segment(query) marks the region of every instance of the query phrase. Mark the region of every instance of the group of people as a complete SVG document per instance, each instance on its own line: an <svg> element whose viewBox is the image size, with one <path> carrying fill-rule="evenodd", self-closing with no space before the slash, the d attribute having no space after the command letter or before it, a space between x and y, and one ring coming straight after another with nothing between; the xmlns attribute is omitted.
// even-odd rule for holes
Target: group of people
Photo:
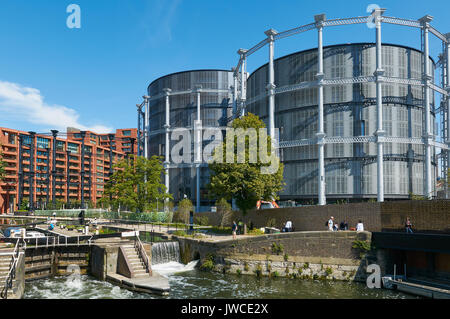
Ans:
<svg viewBox="0 0 450 319"><path fill-rule="evenodd" d="M348 223L346 220L340 221L342 222L338 225L337 221L336 223L333 216L331 216L329 220L326 222L326 226L327 226L329 231L337 231L341 230L342 231L349 230L349 228ZM356 226L356 228L350 230L355 230L359 232L364 231L364 226L362 222L362 220L359 220Z"/></svg>
<svg viewBox="0 0 450 319"><path fill-rule="evenodd" d="M342 221L341 222L338 227L338 223L334 221L334 217L332 215L329 220L326 222L326 226L327 226L329 231L348 230L348 224L346 220ZM409 217L408 216L405 223L405 227L406 233L413 233L412 229L413 225ZM356 230L357 232L364 231L364 226L362 222L362 220L359 220L357 224L355 229L349 229L352 230Z"/></svg>

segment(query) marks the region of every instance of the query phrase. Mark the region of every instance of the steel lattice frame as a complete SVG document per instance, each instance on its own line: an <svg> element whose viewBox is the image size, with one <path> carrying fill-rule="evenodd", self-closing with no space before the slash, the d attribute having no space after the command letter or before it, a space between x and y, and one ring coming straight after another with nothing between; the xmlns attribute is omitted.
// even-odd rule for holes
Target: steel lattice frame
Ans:
<svg viewBox="0 0 450 319"><path fill-rule="evenodd" d="M315 22L281 32L277 32L272 29L266 31L267 38L263 40L248 50L242 49L238 51L240 58L234 70L235 84L241 79L241 90L235 94L233 104L240 106L235 108L234 117L241 116L245 111L245 107L262 99L269 97L269 131L273 130L275 95L307 88L317 88L319 99L318 127L317 138L278 142L278 148L286 148L307 145L319 145L319 181L318 185L319 205L324 205L325 201L323 148L324 144L347 143L376 143L378 148L377 163L378 180L377 195L378 201L384 201L383 177L383 143L400 143L424 145L426 151L425 162L425 188L424 192L427 198L431 199L434 193L431 183L431 147L437 147L441 149L441 176L450 168L450 62L450 33L442 34L430 25L432 17L427 15L418 20L413 20L384 16L385 9L375 9L370 16L357 17L327 20L324 14L315 16ZM323 129L323 87L326 86L374 82L377 86L377 115L379 124L375 136L325 137ZM341 79L324 79L323 70L323 53L322 32L325 27L367 23L373 21L376 28L377 68L373 76L363 76ZM381 83L394 83L421 87L425 93L423 108L426 120L425 131L422 138L410 138L386 136L382 126L382 111L383 97L381 91ZM315 81L304 82L277 88L273 80L274 71L273 64L273 54L274 42L281 39L303 33L314 29L318 30L318 72ZM385 76L381 66L381 23L417 28L421 30L423 81ZM269 83L267 83L267 93L246 100L246 69L246 58L267 45L269 45ZM440 62L442 75L441 86L432 83L427 59L429 55L428 40L429 32L442 41L443 50ZM426 87L441 95L441 105L439 109L441 118L441 136L437 139L431 134L429 117L430 109L430 96Z"/></svg>

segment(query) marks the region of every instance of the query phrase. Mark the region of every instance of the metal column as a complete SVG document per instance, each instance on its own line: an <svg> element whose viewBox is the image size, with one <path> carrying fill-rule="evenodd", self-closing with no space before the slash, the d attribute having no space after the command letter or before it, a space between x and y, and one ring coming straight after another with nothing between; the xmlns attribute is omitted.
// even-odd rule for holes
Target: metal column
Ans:
<svg viewBox="0 0 450 319"><path fill-rule="evenodd" d="M377 124L376 138L377 142L377 202L384 202L384 185L383 150L383 144L385 136L385 132L383 129L382 86L384 71L382 68L382 59L381 36L381 27L382 15L386 9L375 9L374 11L376 19L376 68L374 75L376 78L376 102Z"/></svg>
<svg viewBox="0 0 450 319"><path fill-rule="evenodd" d="M236 68L233 67L232 69L233 75L233 85L232 89L233 95L233 108L232 115L233 113L233 118L235 118L239 117L237 113L237 109L238 109L237 105L238 95L238 79L237 75Z"/></svg>
<svg viewBox="0 0 450 319"><path fill-rule="evenodd" d="M240 101L240 105L241 109L240 112L240 116L245 116L246 111L245 111L246 91L246 56L247 50L243 49L238 49L238 53L240 56L242 61L241 66L241 84Z"/></svg>
<svg viewBox="0 0 450 319"><path fill-rule="evenodd" d="M202 132L201 109L201 86L197 86L195 90L197 99L197 119L194 127L195 141L194 139L195 147L195 159L194 159L196 170L196 212L200 212L200 186L201 174L200 167L202 160L202 154L201 150L202 144Z"/></svg>
<svg viewBox="0 0 450 319"><path fill-rule="evenodd" d="M52 141L52 148L53 146L52 153L52 169L51 173L52 177L52 202L53 206L55 206L56 180L56 146L57 142L56 139L58 132L58 130L51 130L53 138ZM52 208L55 209L55 207Z"/></svg>
<svg viewBox="0 0 450 319"><path fill-rule="evenodd" d="M170 96L171 90L170 88L166 88L163 90L165 94L165 123L164 127L165 131L165 159L164 163L165 175L165 181L166 193L169 193L170 185L170 177L169 173L170 173L169 169L170 161L170 140L169 136L170 122ZM165 204L165 210L169 209L168 208L167 203L168 205L168 199L166 199Z"/></svg>
<svg viewBox="0 0 450 319"><path fill-rule="evenodd" d="M321 205L326 205L325 184L325 175L324 152L325 144L324 140L325 136L324 127L323 84L324 75L323 70L323 23L326 19L325 14L315 15L315 20L318 33L318 72L316 76L318 83L318 131L316 135L317 139L318 149L318 204Z"/></svg>
<svg viewBox="0 0 450 319"><path fill-rule="evenodd" d="M422 26L423 46L424 50L423 55L423 71L424 99L424 115L425 125L423 137L424 141L425 153L425 173L424 194L427 199L432 199L433 193L432 183L431 164L431 145L430 143L433 137L431 132L430 101L430 90L429 85L432 78L430 74L429 61L429 41L428 37L429 31L429 23L432 19L432 16L427 15L419 19Z"/></svg>
<svg viewBox="0 0 450 319"><path fill-rule="evenodd" d="M149 157L149 141L150 129L149 120L150 116L149 111L149 101L150 97L148 96L143 96L145 105L145 117L144 121L145 125L144 130L144 157L148 159Z"/></svg>
<svg viewBox="0 0 450 319"><path fill-rule="evenodd" d="M269 136L274 140L275 128L274 118L275 106L275 93L274 72L274 37L277 33L277 31L273 29L270 29L264 32L268 36L269 50L269 58L268 79L268 83L266 88L268 92L269 100L269 112L268 110L269 118Z"/></svg>

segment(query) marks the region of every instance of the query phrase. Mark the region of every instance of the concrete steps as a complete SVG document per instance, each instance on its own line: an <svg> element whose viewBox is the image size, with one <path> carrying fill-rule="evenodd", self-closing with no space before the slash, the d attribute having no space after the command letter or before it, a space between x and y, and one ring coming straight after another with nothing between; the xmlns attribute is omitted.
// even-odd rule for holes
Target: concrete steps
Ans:
<svg viewBox="0 0 450 319"><path fill-rule="evenodd" d="M133 244L128 244L122 246L132 269L131 269L133 274L135 278L140 278L149 277L149 275L146 270L145 268L145 264L144 263L140 257L137 250L136 249Z"/></svg>

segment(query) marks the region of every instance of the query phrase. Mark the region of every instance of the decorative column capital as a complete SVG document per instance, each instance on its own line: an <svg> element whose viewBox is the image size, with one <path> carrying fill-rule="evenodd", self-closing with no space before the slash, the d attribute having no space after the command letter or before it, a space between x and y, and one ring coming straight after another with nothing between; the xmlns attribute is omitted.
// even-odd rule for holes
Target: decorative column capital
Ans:
<svg viewBox="0 0 450 319"><path fill-rule="evenodd" d="M324 14L318 14L320 15L315 15L314 18L316 24L316 28L320 29L323 28L324 22L325 20L326 22L326 15Z"/></svg>
<svg viewBox="0 0 450 319"><path fill-rule="evenodd" d="M386 133L384 130L377 130L374 134L376 138L376 143L381 143L385 141Z"/></svg>
<svg viewBox="0 0 450 319"><path fill-rule="evenodd" d="M324 75L324 73L322 72L320 72L315 75L315 76L317 80L317 84L319 85L323 85Z"/></svg>
<svg viewBox="0 0 450 319"><path fill-rule="evenodd" d="M163 91L165 96L169 96L172 91L172 89L168 88L164 88Z"/></svg>
<svg viewBox="0 0 450 319"><path fill-rule="evenodd" d="M269 95L274 95L275 93L275 91L276 85L272 83L268 83L270 84L267 84L266 89L268 91Z"/></svg>
<svg viewBox="0 0 450 319"><path fill-rule="evenodd" d="M423 74L422 77L422 79L424 83L428 83L432 80L432 76L428 74Z"/></svg>
<svg viewBox="0 0 450 319"><path fill-rule="evenodd" d="M145 103L149 101L148 100L150 99L150 96L146 95L144 95L143 98Z"/></svg>
<svg viewBox="0 0 450 319"><path fill-rule="evenodd" d="M248 51L249 50L240 48L237 52L241 57L245 57L245 56Z"/></svg>
<svg viewBox="0 0 450 319"><path fill-rule="evenodd" d="M194 89L193 90L194 93L201 93L202 91L202 85L195 85Z"/></svg>
<svg viewBox="0 0 450 319"><path fill-rule="evenodd" d="M423 28L427 28L429 27L429 23L433 20L433 17L429 15L426 15L424 16L418 20L421 24Z"/></svg>
<svg viewBox="0 0 450 319"><path fill-rule="evenodd" d="M383 82L384 78L385 70L380 68L380 69L375 70L373 74L375 77L376 82Z"/></svg>
<svg viewBox="0 0 450 319"><path fill-rule="evenodd" d="M372 12L372 16L376 17L375 18L375 22L377 27L379 27L380 26L383 19L382 16L385 13L386 9L384 8L374 8Z"/></svg>
<svg viewBox="0 0 450 319"><path fill-rule="evenodd" d="M273 42L274 40L274 36L278 34L279 33L275 30L271 28L271 29L268 30L264 32L267 36L269 40L269 41Z"/></svg>
<svg viewBox="0 0 450 319"><path fill-rule="evenodd" d="M325 141L326 134L323 132L319 132L315 134L316 136L316 142L318 145L322 145L326 144Z"/></svg>

